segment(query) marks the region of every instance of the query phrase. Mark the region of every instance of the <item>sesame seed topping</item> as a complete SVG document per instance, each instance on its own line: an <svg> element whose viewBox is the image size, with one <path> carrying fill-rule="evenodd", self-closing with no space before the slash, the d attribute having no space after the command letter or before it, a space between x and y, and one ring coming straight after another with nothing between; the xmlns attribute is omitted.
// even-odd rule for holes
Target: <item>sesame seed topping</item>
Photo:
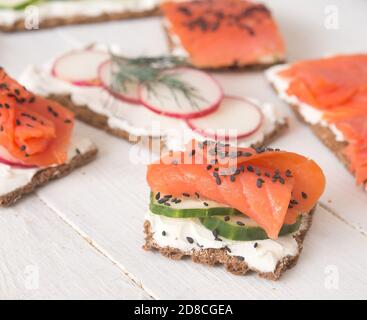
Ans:
<svg viewBox="0 0 367 320"><path fill-rule="evenodd" d="M187 241L191 244L195 243L194 242L194 240L190 237L186 237Z"/></svg>
<svg viewBox="0 0 367 320"><path fill-rule="evenodd" d="M301 192L302 197L303 199L307 199L308 197L308 196L305 192Z"/></svg>

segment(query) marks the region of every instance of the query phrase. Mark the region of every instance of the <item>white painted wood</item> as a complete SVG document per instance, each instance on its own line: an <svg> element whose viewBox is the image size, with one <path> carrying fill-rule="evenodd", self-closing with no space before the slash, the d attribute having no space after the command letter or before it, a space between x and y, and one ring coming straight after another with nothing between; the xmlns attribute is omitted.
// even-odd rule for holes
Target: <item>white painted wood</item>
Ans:
<svg viewBox="0 0 367 320"><path fill-rule="evenodd" d="M317 212L314 225L305 243L305 248L297 267L290 271L277 283L260 280L254 276L238 277L228 274L221 268L209 268L194 264L189 261L175 262L142 250L143 239L142 230L143 217L147 206L148 192L145 182L145 167L131 164L128 156L131 145L81 124L76 130L91 137L100 146L101 152L96 162L38 191L38 196L71 226L43 220L51 214L47 208L30 205L30 199L14 208L17 212L28 212L29 225L48 224L41 237L32 232L31 243L41 242L56 233L61 235L59 241L55 241L55 254L59 259L50 258L43 268L47 274L53 270L68 270L67 276L61 280L55 276L47 284L42 295L50 298L64 296L73 297L67 287L78 287L80 296L99 297L100 293L85 279L94 279L84 266L94 265L95 257L86 258L83 265L74 265L78 255L93 255L89 247L82 245L84 240L78 239L75 231L88 238L107 256L100 263L104 265L107 259L116 263L117 270L122 270L142 285L145 290L156 298L233 298L238 299L265 298L366 298L366 236L357 230L367 233L367 195L355 186L353 178L328 150L314 137L308 128L300 124L272 91L260 72L215 74L228 94L249 95L264 101L276 103L291 119L291 127L289 133L276 141L275 145L288 150L300 152L317 160L325 171L329 183L321 202L336 212L336 216L322 209ZM123 47L127 54L160 54L167 50L158 18L94 25L76 26L37 32L6 35L0 33L0 64L17 76L28 63L40 63L66 48L93 41L115 43ZM332 1L339 13L339 29L325 29L325 11L331 4L326 0L296 2L289 0L267 0L279 23L286 40L290 61L342 52L366 51L367 26L365 16L367 2L360 0L351 1L337 0ZM41 254L36 245L29 245L28 252L13 254L11 249L21 248L21 244L30 240L24 236L14 245L4 236L4 241L8 241L4 254L13 255L13 269L22 271L27 257ZM7 211L11 213L0 225L0 237L4 234L10 236L17 232L11 221L16 218L14 211ZM94 267L93 273L101 286L110 288L110 272L101 267ZM339 271L339 289L328 289L326 271ZM68 232L76 238L70 246L71 253L66 255L62 249L64 236ZM121 297L119 289L110 289L105 296ZM14 297L25 297L25 293L15 290ZM74 273L85 276L73 283ZM4 273L0 267L2 279L10 279Z"/></svg>
<svg viewBox="0 0 367 320"><path fill-rule="evenodd" d="M221 268L210 268L195 264L187 260L179 262L169 260L157 254L142 251L143 240L142 227L148 203L149 190L145 182L145 165L131 165L127 157L132 148L128 143L118 140L84 125L79 125L78 130L94 138L100 147L100 155L98 160L78 172L36 192L39 196L64 219L90 237L102 251L107 252L112 260L122 265L137 279L142 282L144 288L156 298L192 299L207 298L233 298L237 299L268 298L311 298L315 297L326 298L360 298L367 295L364 289L367 279L363 269L367 267L367 257L363 253L367 244L367 238L323 209L318 210L313 227L305 243L305 249L297 267L289 272L277 283L266 281L253 276L240 277L229 274ZM324 287L326 267L336 265L341 278L339 290L329 290ZM57 195L62 188L63 198Z"/></svg>
<svg viewBox="0 0 367 320"><path fill-rule="evenodd" d="M18 205L12 208L0 210L0 299L89 299L93 298L106 299L140 299L149 297L140 287L124 274L122 270L111 262L85 239L63 221L57 215L35 196L31 196Z"/></svg>

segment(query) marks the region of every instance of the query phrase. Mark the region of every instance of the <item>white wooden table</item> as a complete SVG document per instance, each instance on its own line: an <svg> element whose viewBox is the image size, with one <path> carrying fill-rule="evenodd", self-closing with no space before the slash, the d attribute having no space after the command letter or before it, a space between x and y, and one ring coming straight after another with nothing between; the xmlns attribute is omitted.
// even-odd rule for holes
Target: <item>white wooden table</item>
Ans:
<svg viewBox="0 0 367 320"><path fill-rule="evenodd" d="M231 275L219 267L209 268L187 261L175 262L141 249L143 242L142 223L147 204L148 192L145 182L145 166L130 164L127 155L131 146L127 143L79 123L76 131L92 138L100 148L100 154L95 162L63 179L52 183L10 209L0 209L0 298L52 299L56 298L169 299L234 299L367 298L367 194L355 186L353 178L325 147L311 134L310 130L298 122L272 91L260 73L215 74L229 94L248 95L277 104L292 119L289 133L276 141L275 146L305 154L315 159L325 171L328 181L326 190L305 243L303 253L296 267L288 272L277 282L262 280L253 275L242 277ZM346 1L312 1L268 0L269 4L278 20L288 46L289 60L322 56L340 52L367 52L367 0ZM0 64L16 77L30 63L40 64L51 56L81 43L102 42L119 44L127 54L161 54L167 50L159 18L61 28L52 30L14 34L0 34ZM338 12L338 25L336 30L332 14L336 8Z"/></svg>

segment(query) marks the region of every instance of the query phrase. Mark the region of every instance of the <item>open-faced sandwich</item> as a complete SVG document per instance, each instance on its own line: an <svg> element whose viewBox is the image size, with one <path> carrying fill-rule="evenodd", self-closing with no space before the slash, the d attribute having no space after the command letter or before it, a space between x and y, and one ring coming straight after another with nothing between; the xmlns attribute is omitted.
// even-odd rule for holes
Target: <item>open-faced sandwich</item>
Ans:
<svg viewBox="0 0 367 320"><path fill-rule="evenodd" d="M290 104L300 119L309 125L313 131L337 156L349 169L355 176L357 184L362 185L367 189L367 55L363 54L356 55L341 55L315 60L305 61L273 67L266 72L267 77L281 98Z"/></svg>
<svg viewBox="0 0 367 320"><path fill-rule="evenodd" d="M322 171L315 162L303 156L293 153L270 149L234 148L223 143L191 141L185 151L172 152L165 155L158 161L148 166L147 179L151 191L150 208L146 216L145 229L146 239L145 250L155 249L165 256L175 259L189 256L196 262L210 265L223 264L231 273L244 274L251 270L268 279L278 279L282 273L296 263L301 251L304 238L311 224L312 214L319 198L324 191L325 179Z"/></svg>
<svg viewBox="0 0 367 320"><path fill-rule="evenodd" d="M162 4L162 9L165 18L164 23L172 53L184 57L193 65L198 68L215 69L226 68L263 67L285 60L285 47L281 36L268 8L261 4L245 0L194 0L192 1L167 1Z"/></svg>
<svg viewBox="0 0 367 320"><path fill-rule="evenodd" d="M96 46L91 48L75 50L62 55L41 67L30 66L21 77L23 83L37 93L60 102L74 112L79 119L98 128L123 138L135 141L141 138L160 139L169 150L182 150L187 142L194 138L202 141L208 138L217 138L221 140L232 138L238 139L241 146L257 146L265 144L287 127L287 120L279 114L273 105L259 102L245 97L236 97L226 96L220 84L208 73L187 67L182 60L171 56L127 58L116 53L112 53L103 46ZM224 129L218 134L218 128Z"/></svg>
<svg viewBox="0 0 367 320"><path fill-rule="evenodd" d="M73 136L74 114L56 102L33 94L7 75L4 70L0 67L0 206L9 206L18 200L24 195L31 192L37 187L46 183L51 180L65 175L74 169L87 163L96 156L97 150L93 144L87 139L78 138Z"/></svg>
<svg viewBox="0 0 367 320"><path fill-rule="evenodd" d="M5 31L16 31L40 29L73 24L79 24L99 22L132 18L144 17L158 14L160 0L0 0L0 30Z"/></svg>

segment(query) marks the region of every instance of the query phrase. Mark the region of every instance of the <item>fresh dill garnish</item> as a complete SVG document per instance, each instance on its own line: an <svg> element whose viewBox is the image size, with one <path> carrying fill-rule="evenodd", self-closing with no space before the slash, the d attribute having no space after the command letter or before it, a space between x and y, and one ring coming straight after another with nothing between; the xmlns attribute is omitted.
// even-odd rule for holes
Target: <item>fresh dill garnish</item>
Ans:
<svg viewBox="0 0 367 320"><path fill-rule="evenodd" d="M180 107L178 96L180 92L193 108L199 109L198 101L205 101L196 88L187 82L180 79L179 72L171 71L173 72L165 72L178 67L186 66L187 64L185 60L175 57L170 56L148 57L128 58L111 54L112 70L112 75L111 89L118 92L128 92L128 86L133 84L138 85L142 85L146 87L149 93L154 95L159 100L160 96L154 87L157 85L162 85L169 89L169 91L175 100L178 106Z"/></svg>

